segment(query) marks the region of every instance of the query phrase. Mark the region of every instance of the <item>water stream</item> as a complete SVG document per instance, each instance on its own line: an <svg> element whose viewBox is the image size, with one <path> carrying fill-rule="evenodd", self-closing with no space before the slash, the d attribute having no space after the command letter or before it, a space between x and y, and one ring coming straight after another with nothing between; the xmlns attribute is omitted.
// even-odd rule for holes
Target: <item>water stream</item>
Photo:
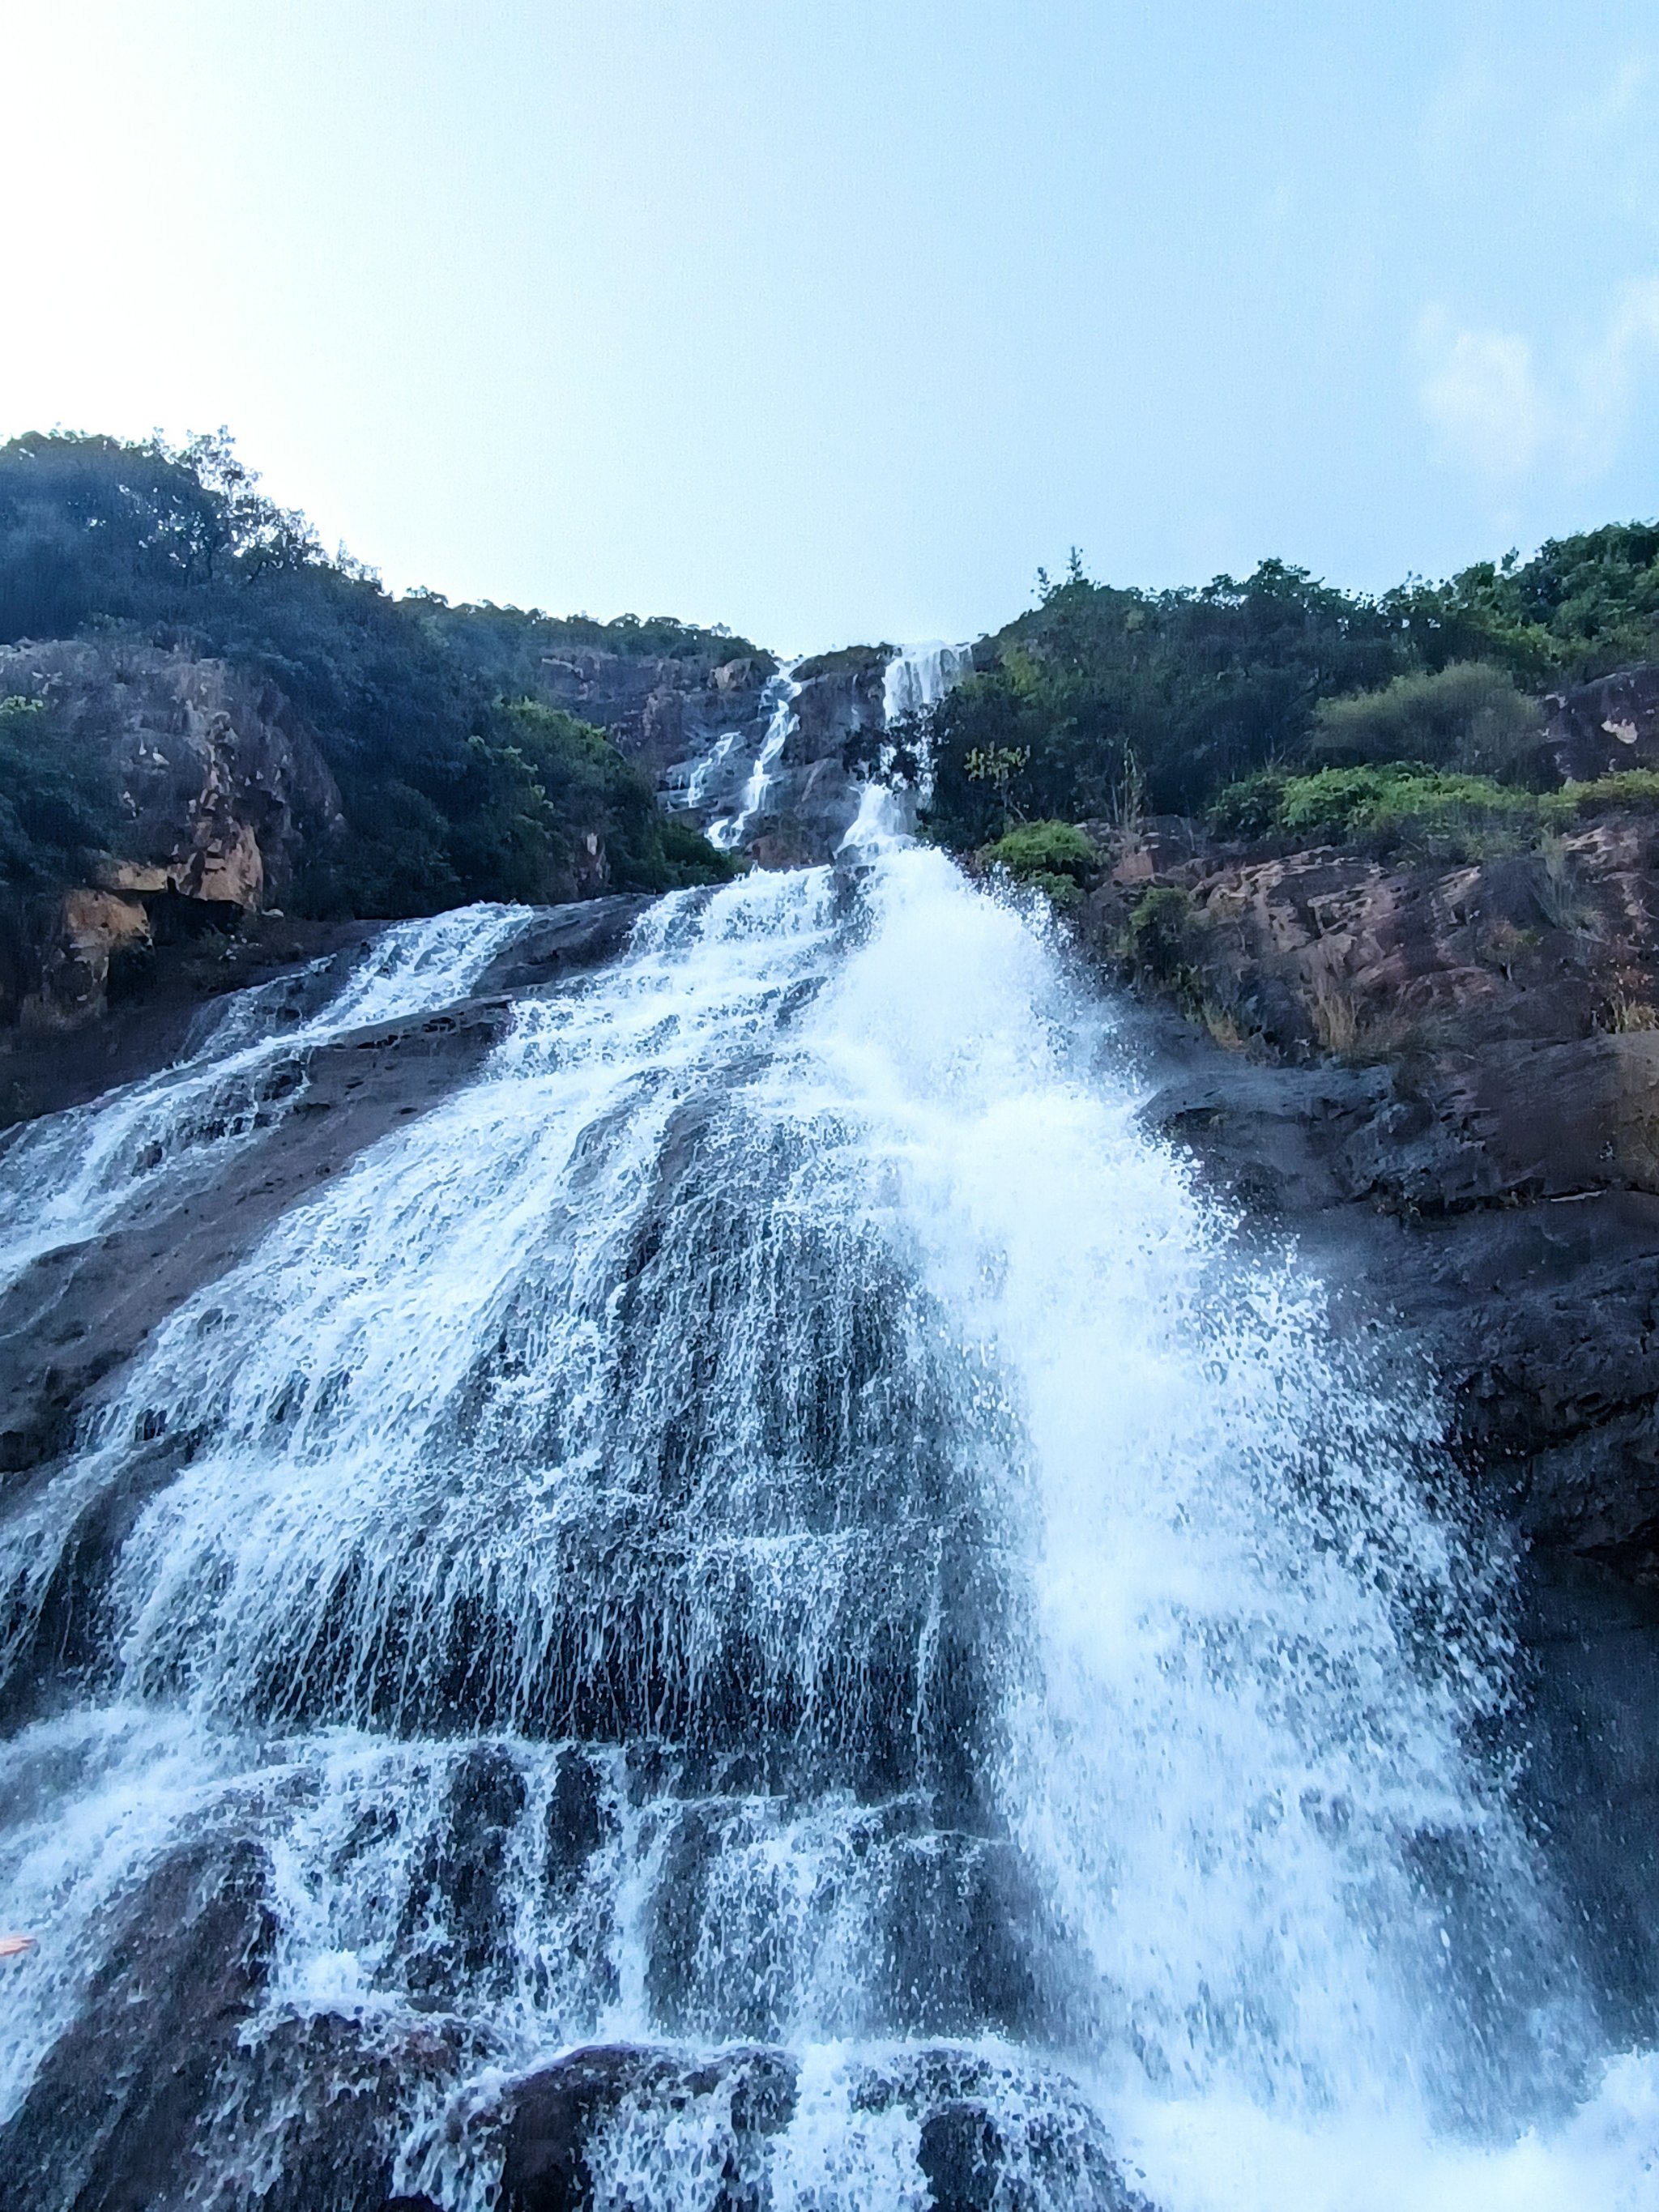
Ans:
<svg viewBox="0 0 1659 2212"><path fill-rule="evenodd" d="M0 1289L42 1254L96 1235L125 1211L164 1186L173 1192L228 1147L282 1119L303 1091L305 1050L358 1029L410 1018L455 1002L531 917L528 908L468 907L387 928L354 963L321 958L303 972L234 994L210 1009L192 1047L179 1062L80 1107L15 1127L0 1145Z"/></svg>
<svg viewBox="0 0 1659 2212"><path fill-rule="evenodd" d="M781 664L763 689L759 708L767 718L763 738L741 793L735 814L710 820L706 833L709 842L720 851L742 850L752 824L763 811L775 769L797 725L793 702L801 690L793 672L799 665L799 657ZM725 758L723 737L706 760L692 772L689 804L698 804L707 789L709 771Z"/></svg>
<svg viewBox="0 0 1659 2212"><path fill-rule="evenodd" d="M379 2204L389 2188L461 2212L499 2203L513 2084L575 2049L647 2051L586 2147L588 2202L607 2212L895 2212L938 2201L994 2212L1151 2204L1162 2212L1641 2212L1659 2200L1659 2069L1607 2050L1551 1887L1515 1808L1504 1550L1461 1516L1430 1397L1386 1386L1331 1335L1320 1290L1289 1258L1248 1258L1172 1152L1146 1138L1110 1011L1077 986L1043 917L986 894L889 826L841 863L661 900L611 968L525 998L483 1073L370 1150L163 1322L61 1463L0 1507L0 1649L20 1717L0 1749L0 1919L37 1934L0 2014L0 2123L33 2212L121 2202L234 2208ZM27 1135L28 1158L118 1160L141 1123L164 1157L270 1012L252 1004L182 1072ZM174 2038L204 2082L151 2189L110 2193L100 2096ZM520 919L471 908L334 1000L329 1022L466 986ZM131 1167L46 1182L48 1236L88 1232L131 1202ZM125 2000L135 1958L171 1945L193 1976L173 2007ZM320 2153L346 2115L381 2166ZM216 2002L233 2026L201 2060L193 2023Z"/></svg>

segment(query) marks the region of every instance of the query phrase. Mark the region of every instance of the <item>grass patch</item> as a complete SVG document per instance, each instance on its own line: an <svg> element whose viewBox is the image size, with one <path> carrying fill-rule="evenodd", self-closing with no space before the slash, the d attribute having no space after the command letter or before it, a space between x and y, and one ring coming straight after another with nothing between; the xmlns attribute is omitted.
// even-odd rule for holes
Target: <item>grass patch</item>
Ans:
<svg viewBox="0 0 1659 2212"><path fill-rule="evenodd" d="M1529 843L1545 821L1538 796L1485 776L1407 763L1327 769L1304 775L1266 770L1223 792L1211 812L1212 825L1223 835L1291 837L1359 846L1382 854L1413 847L1449 857L1475 858Z"/></svg>
<svg viewBox="0 0 1659 2212"><path fill-rule="evenodd" d="M1561 790L1546 794L1539 802L1546 821L1557 822L1605 811L1648 812L1659 811L1659 770L1630 769L1583 782L1568 782Z"/></svg>

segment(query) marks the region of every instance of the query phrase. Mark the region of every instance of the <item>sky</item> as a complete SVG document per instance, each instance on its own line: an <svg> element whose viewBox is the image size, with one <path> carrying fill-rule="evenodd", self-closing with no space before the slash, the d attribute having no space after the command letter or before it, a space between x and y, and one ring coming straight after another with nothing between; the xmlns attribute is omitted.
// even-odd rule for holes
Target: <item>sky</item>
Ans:
<svg viewBox="0 0 1659 2212"><path fill-rule="evenodd" d="M1075 544L1091 574L1115 583L1194 583L1275 555L1366 590L1659 507L1659 5L1560 0L0 0L6 120L0 139L0 435L56 425L137 435L229 427L266 489L402 587L607 617L626 611L721 623L779 649L977 634L1012 617Z"/></svg>

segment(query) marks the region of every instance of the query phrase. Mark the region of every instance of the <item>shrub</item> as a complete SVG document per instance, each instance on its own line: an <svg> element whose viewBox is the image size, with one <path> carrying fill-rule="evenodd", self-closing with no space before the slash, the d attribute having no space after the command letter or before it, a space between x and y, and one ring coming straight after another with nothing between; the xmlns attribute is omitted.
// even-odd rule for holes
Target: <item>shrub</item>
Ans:
<svg viewBox="0 0 1659 2212"><path fill-rule="evenodd" d="M1547 794L1540 804L1546 818L1553 821L1606 811L1652 811L1659 809L1659 770L1632 769L1615 772L1601 778L1581 782L1568 782L1561 791Z"/></svg>
<svg viewBox="0 0 1659 2212"><path fill-rule="evenodd" d="M0 882L17 885L48 883L77 872L88 853L111 844L118 817L118 793L64 741L49 709L38 700L13 696L0 699Z"/></svg>
<svg viewBox="0 0 1659 2212"><path fill-rule="evenodd" d="M1127 951L1132 969L1167 984L1184 985L1190 978L1200 923L1190 892L1177 885L1158 885L1145 890L1132 907L1128 919Z"/></svg>
<svg viewBox="0 0 1659 2212"><path fill-rule="evenodd" d="M1380 689L1326 700L1316 708L1308 750L1310 760L1326 765L1413 762L1516 781L1536 776L1542 767L1543 717L1537 702L1521 693L1507 672L1483 661L1461 661L1432 673L1416 672L1401 674Z"/></svg>
<svg viewBox="0 0 1659 2212"><path fill-rule="evenodd" d="M1098 854L1086 835L1074 825L1057 819L1019 824L982 849L979 858L988 866L1002 867L1021 880L1050 875L1066 880L1075 889L1097 864Z"/></svg>
<svg viewBox="0 0 1659 2212"><path fill-rule="evenodd" d="M850 646L816 655L800 663L795 672L796 681L803 682L836 674L872 675L882 672L897 649L889 643L869 646Z"/></svg>
<svg viewBox="0 0 1659 2212"><path fill-rule="evenodd" d="M219 655L274 679L309 726L339 788L347 834L307 850L288 902L298 912L388 916L431 911L465 899L562 898L586 879L581 849L588 835L603 836L617 888L653 890L723 877L728 867L690 831L669 836L647 781L598 730L544 708L501 706L536 692L546 659L573 645L713 665L754 652L744 639L665 618L623 616L607 624L490 605L451 608L434 593L390 597L369 571L343 555L328 560L305 520L263 498L223 433L179 447L53 432L0 444L0 642L118 623L158 642ZM98 805L66 763L50 761L36 749L24 755L0 746L0 867L62 872L70 848L96 842Z"/></svg>
<svg viewBox="0 0 1659 2212"><path fill-rule="evenodd" d="M1399 763L1377 767L1328 768L1305 775L1261 775L1223 793L1211 813L1217 823L1248 824L1252 833L1358 844L1382 853L1414 846L1443 856L1474 858L1530 841L1543 820L1544 802L1529 792L1499 784L1491 778Z"/></svg>
<svg viewBox="0 0 1659 2212"><path fill-rule="evenodd" d="M1220 836L1254 839L1274 835L1283 828L1282 815L1288 776L1285 770L1266 768L1227 787L1215 799L1206 812L1210 826Z"/></svg>

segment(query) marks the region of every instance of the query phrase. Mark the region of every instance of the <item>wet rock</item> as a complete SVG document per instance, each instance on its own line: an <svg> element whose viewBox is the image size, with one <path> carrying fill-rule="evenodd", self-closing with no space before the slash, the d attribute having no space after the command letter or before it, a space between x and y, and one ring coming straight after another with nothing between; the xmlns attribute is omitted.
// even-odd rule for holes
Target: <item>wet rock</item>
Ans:
<svg viewBox="0 0 1659 2212"><path fill-rule="evenodd" d="M485 1743L471 1747L453 1771L440 1827L428 1843L413 1875L404 1910L401 1942L409 1948L406 1983L417 2000L434 2004L459 2002L470 1989L500 1995L511 1980L510 1931L514 1907L509 1857L514 1834L526 1806L526 1784L510 1753L501 1746Z"/></svg>
<svg viewBox="0 0 1659 2212"><path fill-rule="evenodd" d="M379 934L382 926L353 921L319 922L268 914L239 917L233 934L211 925L198 931L176 930L158 923L159 902L145 902L148 938L133 940L142 954L142 971L125 975L118 957L106 981L106 1008L97 1020L45 1032L0 1025L0 1132L11 1124L82 1103L124 1083L151 1075L188 1053L203 1028L220 1018L227 994L252 985L289 980L292 1019L296 1023L337 988L344 971Z"/></svg>
<svg viewBox="0 0 1659 2212"><path fill-rule="evenodd" d="M1037 2212L1044 2206L1064 2205L1079 2212L1155 2212L1125 2179L1097 2114L1062 2076L1000 2063L949 2046L911 2051L890 2065L868 2067L854 2087L852 2100L856 2112L903 2111L918 2124L917 2160L937 2212Z"/></svg>
<svg viewBox="0 0 1659 2212"><path fill-rule="evenodd" d="M1141 988L1176 997L1208 1031L1150 1018L1148 1124L1187 1146L1255 1229L1292 1232L1343 1292L1357 1326L1367 1313L1438 1373L1453 1416L1453 1443L1487 1498L1538 1546L1595 1560L1624 1576L1659 1580L1654 1439L1659 1430L1659 1225L1650 1201L1659 1192L1659 830L1650 818L1613 814L1580 824L1553 847L1453 866L1331 848L1278 853L1212 843L1192 823L1151 823L1132 840L1101 825L1106 880L1092 896L1084 927L1097 947L1124 945L1136 901L1159 894L1180 943L1164 964L1142 963ZM1638 754L1659 702L1659 669L1558 700L1557 725L1586 733L1617 714L1632 720ZM1599 774L1608 763L1581 754L1573 772Z"/></svg>
<svg viewBox="0 0 1659 2212"><path fill-rule="evenodd" d="M128 1899L114 1927L102 1931L103 1960L86 1983L77 2018L52 2046L20 2109L0 2133L8 2203L95 2212L185 2212L205 2203L257 2206L259 2212L380 2212L390 2197L395 2154L413 2100L442 2094L464 2063L476 2066L490 2055L453 2022L413 2029L405 2022L266 2008L276 1933L264 1852L250 1839L216 1838L179 1847L162 1859ZM233 2179L241 2178L242 2194L223 2193Z"/></svg>
<svg viewBox="0 0 1659 2212"><path fill-rule="evenodd" d="M414 2103L436 2101L464 2066L475 2067L490 2055L475 2037L450 2021L413 2031L405 2024L320 2013L280 2016L244 2039L216 2109L207 2118L201 2152L204 2166L259 2177L246 2202L259 2212L382 2212L390 2202L398 2149Z"/></svg>
<svg viewBox="0 0 1659 2212"><path fill-rule="evenodd" d="M78 2212L155 2212L189 2203L192 2182L205 2178L198 2146L222 2075L259 2002L268 1974L276 1929L264 1900L266 1869L259 1849L247 1841L189 1846L164 1859L133 1894L87 1988L79 2015L51 2047L18 2112L0 2132L0 2171L5 2172L9 2201L22 2205L76 2206Z"/></svg>
<svg viewBox="0 0 1659 2212"><path fill-rule="evenodd" d="M921 2124L918 2162L928 2182L936 2212L990 2212L998 2195L1006 2157L1002 2141L988 2113L980 2105L952 2100L930 2113Z"/></svg>
<svg viewBox="0 0 1659 2212"><path fill-rule="evenodd" d="M796 2096L795 2062L784 2051L759 2048L725 2052L701 2065L662 2051L629 2045L581 2050L522 2082L510 2097L506 2117L504 2159L498 2203L500 2212L590 2212L605 2164L608 2137L629 2126L658 2138L670 2120L701 2122L704 2168L718 2177L708 2212L757 2212L764 2201L763 2148L793 2117Z"/></svg>
<svg viewBox="0 0 1659 2212"><path fill-rule="evenodd" d="M558 982L567 975L616 956L622 951L635 924L653 902L649 897L622 895L591 899L541 912L480 975L471 995L482 1000L508 992L518 993Z"/></svg>
<svg viewBox="0 0 1659 2212"><path fill-rule="evenodd" d="M707 2212L763 2212L771 2203L774 2147L796 2118L797 2063L789 2052L764 2045L722 2052L703 2062L650 2047L611 2046L579 2051L517 2086L501 2116L506 2148L497 2203L501 2212L590 2212L659 2161L684 2188L690 2160L705 2180ZM1125 2179L1097 2118L1079 2093L1060 2077L1006 2066L949 2047L920 2047L886 2064L849 2064L845 2088L850 2129L896 2111L915 2127L918 2183L941 2212L1037 2212L1042 2205L1063 2204L1082 2212L1152 2212Z"/></svg>

